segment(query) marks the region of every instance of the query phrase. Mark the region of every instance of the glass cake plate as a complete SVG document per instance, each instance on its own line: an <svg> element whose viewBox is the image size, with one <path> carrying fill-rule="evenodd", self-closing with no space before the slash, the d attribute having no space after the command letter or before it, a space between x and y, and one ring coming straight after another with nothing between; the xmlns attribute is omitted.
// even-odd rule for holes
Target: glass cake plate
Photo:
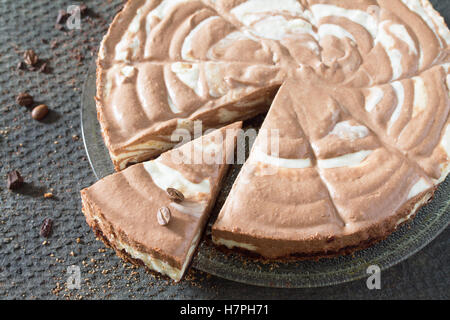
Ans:
<svg viewBox="0 0 450 320"><path fill-rule="evenodd" d="M295 261L283 263L258 261L244 256L238 253L225 252L216 248L208 239L210 227L222 205L240 168L237 164L231 167L212 214L206 233L206 240L202 242L192 264L194 268L226 279L259 286L289 288L319 287L333 285L363 278L369 276L366 272L369 265L376 265L384 270L406 259L420 250L434 239L448 226L450 219L450 179L448 178L439 187L433 200L419 211L414 220L402 226L385 240L365 250L358 251L354 255L323 259L316 261ZM113 166L101 135L94 98L96 77L95 72L95 64L90 69L83 89L81 117L81 126L86 152L95 176L99 179L114 172ZM246 127L259 127L265 117L261 116L245 124Z"/></svg>

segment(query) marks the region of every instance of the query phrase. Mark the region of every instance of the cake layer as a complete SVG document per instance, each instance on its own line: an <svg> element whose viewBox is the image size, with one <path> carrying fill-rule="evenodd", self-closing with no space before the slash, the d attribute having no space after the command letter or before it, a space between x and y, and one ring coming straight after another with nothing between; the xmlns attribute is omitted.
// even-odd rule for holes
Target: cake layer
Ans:
<svg viewBox="0 0 450 320"><path fill-rule="evenodd" d="M167 275L177 281L181 279L194 253L202 233L229 162L233 158L236 138L242 123L236 123L210 133L169 152L154 160L132 166L121 172L106 177L92 186L81 191L84 212L88 223L96 232L102 235L107 243L119 252L123 251L126 255L143 264L151 270ZM158 210L164 207L168 208L171 214L168 225L161 225L157 216ZM170 197L167 188L177 189L184 196L178 201ZM181 159L184 165L176 165ZM187 163L192 158L192 165Z"/></svg>

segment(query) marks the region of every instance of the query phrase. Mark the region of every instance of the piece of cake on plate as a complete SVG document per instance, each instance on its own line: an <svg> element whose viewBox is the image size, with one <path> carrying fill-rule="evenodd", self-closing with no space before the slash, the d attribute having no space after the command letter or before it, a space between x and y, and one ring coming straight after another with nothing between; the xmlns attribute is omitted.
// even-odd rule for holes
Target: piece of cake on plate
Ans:
<svg viewBox="0 0 450 320"><path fill-rule="evenodd" d="M176 281L180 280L185 272L194 254L210 212L213 207L223 178L227 170L228 164L233 161L237 135L243 123L237 122L187 143L178 148L165 153L154 160L132 166L122 171L103 178L90 187L81 191L83 210L89 225L104 243L114 249L119 256L137 265L144 265L149 269L168 276Z"/></svg>

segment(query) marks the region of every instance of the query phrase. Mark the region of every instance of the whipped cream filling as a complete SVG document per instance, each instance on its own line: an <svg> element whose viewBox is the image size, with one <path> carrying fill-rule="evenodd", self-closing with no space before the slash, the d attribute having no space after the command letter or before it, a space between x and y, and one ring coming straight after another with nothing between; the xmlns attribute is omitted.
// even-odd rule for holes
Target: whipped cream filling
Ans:
<svg viewBox="0 0 450 320"><path fill-rule="evenodd" d="M252 32L258 36L269 39L277 40L281 40L291 35L300 34L304 33L312 36L317 40L317 34L313 30L312 25L306 21L302 19L287 19L282 16L269 16L256 22L252 25Z"/></svg>
<svg viewBox="0 0 450 320"><path fill-rule="evenodd" d="M309 158L303 159L291 159L281 158L269 155L258 148L256 148L252 151L251 156L253 161L271 165L278 167L298 169L311 167L312 163Z"/></svg>
<svg viewBox="0 0 450 320"><path fill-rule="evenodd" d="M261 13L267 12L269 13L276 12L286 12L294 16L302 16L303 11L301 6L299 2L295 0L280 0L276 1L270 0L249 0L233 8L230 12L242 23L247 26L248 26L261 18Z"/></svg>
<svg viewBox="0 0 450 320"><path fill-rule="evenodd" d="M397 49L395 47L396 42L394 37L393 37L386 31L385 26L391 21L385 21L380 24L380 26L376 40L374 44L381 44L389 58L392 70L392 75L391 79L396 79L400 78L403 72L402 67L402 56L401 52Z"/></svg>
<svg viewBox="0 0 450 320"><path fill-rule="evenodd" d="M200 73L199 69L199 65L195 63L190 63L176 62L171 65L171 70L175 73L179 80L192 89L198 96L202 96L204 89L199 79L199 75Z"/></svg>
<svg viewBox="0 0 450 320"><path fill-rule="evenodd" d="M321 25L320 25L318 30L319 36L320 38L324 38L326 36L332 36L343 39L344 38L348 38L354 42L356 44L356 40L352 34L345 29L338 25L330 24L323 24Z"/></svg>
<svg viewBox="0 0 450 320"><path fill-rule="evenodd" d="M423 110L427 108L428 100L427 88L426 87L423 78L419 77L415 77L411 80L413 80L414 88L414 94L413 111L412 116L413 118L419 113Z"/></svg>
<svg viewBox="0 0 450 320"><path fill-rule="evenodd" d="M398 119L401 113L402 108L405 100L405 91L403 85L400 81L396 81L391 84L391 85L394 90L395 93L397 98L397 103L395 108L388 122L388 131Z"/></svg>
<svg viewBox="0 0 450 320"><path fill-rule="evenodd" d="M366 29L371 35L374 40L377 36L378 28L377 20L373 16L366 12L359 10L347 9L333 5L323 4L316 4L311 6L311 10L313 15L316 20L316 23L320 22L321 19L330 16L341 17L346 18L360 25Z"/></svg>
<svg viewBox="0 0 450 320"><path fill-rule="evenodd" d="M369 89L369 94L366 99L365 104L365 108L367 112L370 112L380 103L384 96L384 94L383 90L379 87L373 87Z"/></svg>
<svg viewBox="0 0 450 320"><path fill-rule="evenodd" d="M201 232L198 232L193 240L191 245L189 249L184 263L181 269L172 266L165 261L158 259L147 253L138 250L118 240L114 241L116 247L120 250L125 250L132 258L141 260L148 268L157 272L168 276L177 282L180 281L188 265L191 260L197 246L199 242Z"/></svg>
<svg viewBox="0 0 450 320"><path fill-rule="evenodd" d="M193 29L191 31L186 37L183 43L181 51L181 55L184 60L190 61L195 60L195 59L192 54L192 40L195 35L204 27L209 23L214 20L219 19L219 17L217 16L211 16L213 17L209 17L201 22Z"/></svg>
<svg viewBox="0 0 450 320"><path fill-rule="evenodd" d="M162 163L159 158L158 159L142 163L144 167L151 177L153 181L159 188L163 190L167 190L167 188L174 188L182 192L185 198L195 198L201 194L208 194L211 192L211 188L209 179L206 179L199 183L194 183L185 178L180 172L169 167Z"/></svg>
<svg viewBox="0 0 450 320"><path fill-rule="evenodd" d="M446 128L445 128L443 136L440 143L441 146L447 155L447 158L450 159L450 124L447 124Z"/></svg>
<svg viewBox="0 0 450 320"><path fill-rule="evenodd" d="M170 205L172 207L178 211L193 216L193 217L200 218L204 212L207 206L207 204L202 202L192 202L184 201L181 203L171 202Z"/></svg>
<svg viewBox="0 0 450 320"><path fill-rule="evenodd" d="M226 123L230 122L235 119L238 119L242 112L229 110L225 108L223 108L218 110L218 115L220 124L221 123Z"/></svg>
<svg viewBox="0 0 450 320"><path fill-rule="evenodd" d="M154 10L153 9L149 15L149 16L156 17L160 18L158 19L163 19L168 13L171 8L179 4L180 3L186 2L189 0L163 0Z"/></svg>
<svg viewBox="0 0 450 320"><path fill-rule="evenodd" d="M140 43L138 38L136 35L140 28L140 23L143 16L143 11L145 6L138 9L135 16L128 27L128 28L121 40L118 43L115 48L115 59L119 61L128 61L128 54L131 49L132 57L134 57L137 53L138 48L139 50Z"/></svg>
<svg viewBox="0 0 450 320"><path fill-rule="evenodd" d="M432 19L423 5L423 1L421 0L401 0L410 10L414 12L422 18L422 19L434 33L441 47L443 46L442 40L441 40L439 32L435 24L437 19ZM450 43L450 38L447 38L447 43ZM443 29L445 28L441 28L441 30Z"/></svg>
<svg viewBox="0 0 450 320"><path fill-rule="evenodd" d="M248 40L259 41L259 39L253 36L250 31L246 30L242 31L238 31L232 32L227 35L222 39L220 40L209 49L207 53L207 58L208 58L212 60L215 58L213 54L214 51L219 50L224 50L237 41L244 40Z"/></svg>
<svg viewBox="0 0 450 320"><path fill-rule="evenodd" d="M368 136L369 132L368 128L362 125L357 125L355 126L351 125L349 121L344 121L337 123L333 129L329 134L336 135L340 138L342 139L349 140L354 140L364 138Z"/></svg>
<svg viewBox="0 0 450 320"><path fill-rule="evenodd" d="M321 159L317 160L317 164L319 168L324 169L336 168L341 167L354 167L360 165L374 150L362 150L357 152L353 153L346 154L342 156L337 157L328 159Z"/></svg>
<svg viewBox="0 0 450 320"><path fill-rule="evenodd" d="M422 178L412 186L408 195L408 200L416 196L422 192L432 187L424 178Z"/></svg>
<svg viewBox="0 0 450 320"><path fill-rule="evenodd" d="M257 247L251 244L238 242L231 240L220 238L212 236L212 239L215 244L219 245L223 245L230 249L235 248L233 247L238 247L246 249L250 251L256 251L257 249Z"/></svg>
<svg viewBox="0 0 450 320"><path fill-rule="evenodd" d="M408 45L409 53L409 54L413 54L418 55L418 53L415 42L414 41L404 25L396 24L391 24L389 27L389 31L394 35L400 40L404 42Z"/></svg>
<svg viewBox="0 0 450 320"><path fill-rule="evenodd" d="M426 194L428 195L424 195L421 200L417 202L407 216L404 217L399 219L396 224L397 227L401 224L407 221L413 217L419 209L421 207L427 203L431 197L432 194Z"/></svg>
<svg viewBox="0 0 450 320"><path fill-rule="evenodd" d="M199 231L195 236L187 252L185 261L181 269L179 269L171 265L167 262L160 259L155 258L150 254L140 251L123 242L111 235L107 240L119 250L125 250L132 258L141 260L148 268L155 271L168 276L174 280L178 282L182 277L188 265L191 260L200 239L201 231ZM97 222L101 229L101 230L105 230L104 224L100 217L95 214L91 211L93 219Z"/></svg>
<svg viewBox="0 0 450 320"><path fill-rule="evenodd" d="M126 151L117 154L110 152L111 159L115 162L119 162L119 171L125 168L129 162L139 158L145 151L157 150L160 151L165 151L173 147L174 144L172 143L165 142L153 140L150 140L145 143L133 145L127 148ZM126 159L128 161L122 161Z"/></svg>

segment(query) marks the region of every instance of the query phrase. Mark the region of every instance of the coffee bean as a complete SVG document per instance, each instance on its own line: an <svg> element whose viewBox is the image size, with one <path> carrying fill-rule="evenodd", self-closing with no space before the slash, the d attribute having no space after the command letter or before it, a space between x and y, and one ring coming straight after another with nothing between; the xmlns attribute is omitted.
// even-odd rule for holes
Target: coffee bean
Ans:
<svg viewBox="0 0 450 320"><path fill-rule="evenodd" d="M47 106L43 104L41 105L39 105L32 109L32 118L36 120L41 120L47 115L49 111Z"/></svg>
<svg viewBox="0 0 450 320"><path fill-rule="evenodd" d="M26 93L20 93L16 98L16 102L20 105L22 106L29 107L34 103L34 99L33 98L30 94Z"/></svg>
<svg viewBox="0 0 450 320"><path fill-rule="evenodd" d="M167 207L162 207L158 210L157 215L157 219L159 224L163 226L166 226L170 221L171 217L171 213L169 208Z"/></svg>
<svg viewBox="0 0 450 320"><path fill-rule="evenodd" d="M51 232L52 232L53 220L49 218L46 218L43 222L40 229L40 234L42 237L46 237L46 238L50 236Z"/></svg>
<svg viewBox="0 0 450 320"><path fill-rule="evenodd" d="M38 57L34 51L30 49L30 50L25 51L23 58L25 63L30 66L33 66L37 64L39 59L38 58Z"/></svg>
<svg viewBox="0 0 450 320"><path fill-rule="evenodd" d="M12 190L18 189L19 188L23 185L24 181L23 177L20 174L17 170L15 170L9 173L8 172L7 181L7 187Z"/></svg>
<svg viewBox="0 0 450 320"><path fill-rule="evenodd" d="M173 201L179 203L177 202L181 202L184 200L184 196L183 193L178 190L174 188L167 188L167 190L166 191L169 196L169 198Z"/></svg>

